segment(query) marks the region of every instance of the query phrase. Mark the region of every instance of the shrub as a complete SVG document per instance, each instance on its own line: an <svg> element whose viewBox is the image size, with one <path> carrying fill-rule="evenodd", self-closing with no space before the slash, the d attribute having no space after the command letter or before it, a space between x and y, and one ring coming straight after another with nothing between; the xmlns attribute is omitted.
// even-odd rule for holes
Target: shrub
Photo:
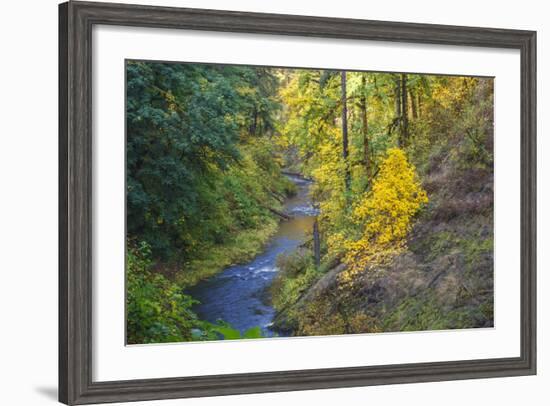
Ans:
<svg viewBox="0 0 550 406"><path fill-rule="evenodd" d="M279 310L286 308L298 302L302 295L315 281L322 274L315 267L311 255L303 250L298 250L288 255L282 255L278 257L277 264L279 272L272 286L272 298L275 308Z"/></svg>
<svg viewBox="0 0 550 406"><path fill-rule="evenodd" d="M411 226L412 219L422 206L428 202L428 198L417 177L414 166L408 162L404 152L396 147L388 150L387 157L382 163L379 173L375 179L372 187L355 206L353 213L353 219L356 225L362 229L361 237L356 240L346 241L347 252L344 260L349 266L351 272L365 267L370 262L374 260L378 262L395 251L399 249ZM343 275L351 276L348 272Z"/></svg>
<svg viewBox="0 0 550 406"><path fill-rule="evenodd" d="M178 286L172 283L162 275L150 272L151 260L151 250L149 244L141 243L137 247L129 248L127 252L127 340L128 344L160 342L186 341L193 338L192 329L198 326L199 322L191 308L195 301L189 296L182 293Z"/></svg>

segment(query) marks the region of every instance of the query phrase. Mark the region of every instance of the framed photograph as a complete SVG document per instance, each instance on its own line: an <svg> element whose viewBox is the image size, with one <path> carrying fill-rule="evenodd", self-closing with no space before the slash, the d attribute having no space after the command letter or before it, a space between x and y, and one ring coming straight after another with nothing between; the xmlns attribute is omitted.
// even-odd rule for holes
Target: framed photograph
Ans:
<svg viewBox="0 0 550 406"><path fill-rule="evenodd" d="M525 375L536 374L536 32L526 31L69 1L59 7L59 400L68 405Z"/></svg>

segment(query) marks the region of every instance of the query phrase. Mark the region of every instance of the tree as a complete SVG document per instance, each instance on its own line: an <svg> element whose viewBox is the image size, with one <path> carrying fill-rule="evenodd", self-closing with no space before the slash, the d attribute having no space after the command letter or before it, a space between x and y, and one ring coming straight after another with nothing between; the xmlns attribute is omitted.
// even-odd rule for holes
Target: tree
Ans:
<svg viewBox="0 0 550 406"><path fill-rule="evenodd" d="M402 104L401 97L402 99L401 92L402 88L401 83L401 77L398 75L394 75L394 80L395 84L394 89L395 109L394 120L397 123L399 123L401 119L402 115Z"/></svg>
<svg viewBox="0 0 550 406"><path fill-rule="evenodd" d="M404 151L398 148L392 148L387 151L387 156L380 166L380 170L375 179L371 190L365 193L355 206L353 213L353 222L362 229L360 238L346 242L347 251L345 261L352 270L360 270L372 262L383 261L384 257L397 251L409 231L413 217L423 205L428 202L428 198L418 179L414 166L408 162Z"/></svg>
<svg viewBox="0 0 550 406"><path fill-rule="evenodd" d="M342 115L342 157L344 162L345 180L345 188L348 193L351 188L351 174L349 160L349 142L348 138L347 107L347 99L346 72L341 70L341 93Z"/></svg>
<svg viewBox="0 0 550 406"><path fill-rule="evenodd" d="M359 105L360 107L362 124L361 126L363 142L363 161L365 168L366 175L369 183L370 183L372 174L371 169L372 171L371 163L368 130L367 101L367 93L366 74L361 72L361 92Z"/></svg>
<svg viewBox="0 0 550 406"><path fill-rule="evenodd" d="M401 123L400 146L404 147L408 142L409 135L408 115L408 107L407 82L407 74L401 74L400 82L401 86L400 98L401 100Z"/></svg>
<svg viewBox="0 0 550 406"><path fill-rule="evenodd" d="M219 243L237 230L248 227L266 212L260 179L264 182L275 164L274 157L261 152L270 148L257 139L273 134L275 117L279 107L276 97L279 81L271 69L216 65L128 62L127 67L127 222L128 235L150 244L154 259L186 261L209 245Z"/></svg>

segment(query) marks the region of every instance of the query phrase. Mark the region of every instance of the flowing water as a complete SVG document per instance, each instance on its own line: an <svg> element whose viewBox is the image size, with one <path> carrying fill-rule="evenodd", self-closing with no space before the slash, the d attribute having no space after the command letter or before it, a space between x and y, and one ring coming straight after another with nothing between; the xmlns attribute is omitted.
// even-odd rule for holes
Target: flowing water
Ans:
<svg viewBox="0 0 550 406"><path fill-rule="evenodd" d="M310 182L298 177L288 176L298 187L297 194L285 202L284 211L293 218L281 222L278 230L261 253L248 263L230 266L215 276L196 285L187 292L201 303L193 308L200 318L214 323L219 319L226 321L235 328L243 332L252 327L261 326L264 335L269 336L273 335L270 326L275 314L275 310L270 303L269 287L277 273L276 260L278 255L293 252L304 240L307 232L311 232L313 223L313 216L317 213L308 196Z"/></svg>

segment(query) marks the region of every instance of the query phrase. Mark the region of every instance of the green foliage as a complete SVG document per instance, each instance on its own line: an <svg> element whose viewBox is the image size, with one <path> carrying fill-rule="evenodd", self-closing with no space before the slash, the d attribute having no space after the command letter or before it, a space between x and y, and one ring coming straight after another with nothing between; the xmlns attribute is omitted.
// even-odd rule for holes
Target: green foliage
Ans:
<svg viewBox="0 0 550 406"><path fill-rule="evenodd" d="M297 303L302 296L312 284L322 276L322 272L314 266L313 260L310 253L302 250L298 250L287 255L280 255L277 260L277 266L279 269L277 276L273 283L271 291L272 293L272 300L274 307L278 310L283 310Z"/></svg>
<svg viewBox="0 0 550 406"><path fill-rule="evenodd" d="M261 329L259 326L257 326L249 329L244 332L242 338L249 339L251 339L262 338L263 336Z"/></svg>
<svg viewBox="0 0 550 406"><path fill-rule="evenodd" d="M149 245L142 242L138 247L127 250L127 340L128 344L159 342L169 342L186 341L193 338L192 329L204 327L191 310L192 305L196 302L189 296L182 293L180 288L166 279L162 275L150 272L151 260L151 251Z"/></svg>
<svg viewBox="0 0 550 406"><path fill-rule="evenodd" d="M315 266L310 252L302 249L278 259L279 273L272 286L273 304L280 314L285 313L296 334L372 332L390 329L450 328L481 325L492 317L492 302L486 294L477 306L466 306L460 297L451 305L429 292L393 302L395 307L373 317L365 297L354 296L368 285L369 270L404 252L418 214L447 224L431 236L412 243L411 251L430 263L447 254L463 260L469 282L485 287L488 279L476 274L480 262L493 252L492 232L461 231L451 220L477 210L488 217L493 202L483 194L493 186L490 182L468 189L469 179L492 175L493 153L492 80L478 78L360 72L347 72L347 93L342 86L340 71L261 68L217 65L127 62L127 215L128 247L128 341L134 343L262 337L260 327L242 333L223 321L213 324L199 320L192 310L195 301L182 290L234 263L245 261L256 255L276 229L283 200L297 190L280 172L284 164L314 179L311 196L320 209L318 219L323 257L321 266ZM328 296L310 299L311 288L342 261L348 270L328 282L340 285ZM344 141L342 124L346 120L349 142ZM306 295L312 302L301 303ZM486 226L477 223L477 231Z"/></svg>
<svg viewBox="0 0 550 406"><path fill-rule="evenodd" d="M219 334L222 338L226 340L243 339L251 339L262 338L264 337L261 330L260 326L253 327L249 329L242 333L238 330L231 327L227 323L220 322L219 326L213 328L213 332L214 331Z"/></svg>
<svg viewBox="0 0 550 406"><path fill-rule="evenodd" d="M182 288L158 273L151 271L151 249L146 242L138 245L127 250L127 299L127 344L138 344L191 341L205 341L209 340L247 338L247 339L260 338L264 335L259 327L253 327L242 334L227 323L220 320L215 324L200 320L192 310L192 306L198 302L188 295L182 293Z"/></svg>
<svg viewBox="0 0 550 406"><path fill-rule="evenodd" d="M279 106L273 95L277 86L277 78L269 70L230 66L133 62L127 63L127 215L128 235L149 242L155 259L165 261L184 263L195 258L197 253L230 240L239 230L255 228L271 216L267 208L279 204L269 193L281 193L287 186L281 176L272 145L266 140L273 134L275 114Z"/></svg>

